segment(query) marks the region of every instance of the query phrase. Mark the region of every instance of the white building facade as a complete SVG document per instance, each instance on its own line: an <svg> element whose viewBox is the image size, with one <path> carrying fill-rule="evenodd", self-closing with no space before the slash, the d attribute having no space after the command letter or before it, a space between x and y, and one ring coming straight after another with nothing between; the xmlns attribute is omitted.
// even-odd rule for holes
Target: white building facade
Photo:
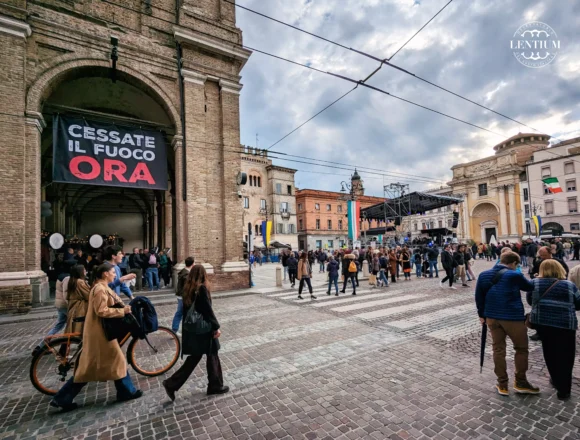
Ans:
<svg viewBox="0 0 580 440"><path fill-rule="evenodd" d="M542 234L580 233L580 215L578 211L578 184L580 184L580 136L557 144L548 149L536 151L526 167L527 173L527 182L522 191L522 198L525 220L530 226L532 232L536 233L531 217L535 213L541 216L542 222ZM551 193L543 182L546 177L556 177L563 192Z"/></svg>

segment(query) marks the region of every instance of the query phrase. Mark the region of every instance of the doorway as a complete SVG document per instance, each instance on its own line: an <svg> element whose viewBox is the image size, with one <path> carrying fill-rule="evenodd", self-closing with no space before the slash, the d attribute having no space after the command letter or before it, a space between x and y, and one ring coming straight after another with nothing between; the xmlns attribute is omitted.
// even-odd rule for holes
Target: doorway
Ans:
<svg viewBox="0 0 580 440"><path fill-rule="evenodd" d="M492 236L496 238L497 241L497 235L496 228L485 228L485 243L488 244L490 243Z"/></svg>

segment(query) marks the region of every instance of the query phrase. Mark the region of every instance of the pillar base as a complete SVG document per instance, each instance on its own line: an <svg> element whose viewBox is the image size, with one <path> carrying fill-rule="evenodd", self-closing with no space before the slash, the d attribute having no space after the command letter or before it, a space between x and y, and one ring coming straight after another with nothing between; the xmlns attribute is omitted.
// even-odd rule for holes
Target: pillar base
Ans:
<svg viewBox="0 0 580 440"><path fill-rule="evenodd" d="M31 271L27 272L0 272L0 313L27 313L32 307L41 305L50 301L50 291L47 275L42 271Z"/></svg>
<svg viewBox="0 0 580 440"><path fill-rule="evenodd" d="M233 262L226 262L222 264L221 268L222 272L229 272L248 271L249 267L247 263L243 261L237 261Z"/></svg>

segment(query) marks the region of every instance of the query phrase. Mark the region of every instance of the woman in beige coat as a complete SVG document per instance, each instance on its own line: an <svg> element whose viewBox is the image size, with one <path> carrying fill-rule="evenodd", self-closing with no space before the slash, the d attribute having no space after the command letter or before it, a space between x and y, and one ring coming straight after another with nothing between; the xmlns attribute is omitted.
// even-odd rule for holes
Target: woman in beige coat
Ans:
<svg viewBox="0 0 580 440"><path fill-rule="evenodd" d="M299 284L298 299L304 299L301 295L305 284L307 284L310 294L311 299L316 299L316 296L314 296L311 281L312 273L312 269L308 261L306 252L303 252L300 257L298 264L298 269L297 278L300 282Z"/></svg>
<svg viewBox="0 0 580 440"><path fill-rule="evenodd" d="M107 341L102 325L102 318L121 318L126 314L132 313L129 305L121 308L114 308L114 304L123 304L121 300L108 286L116 277L115 267L108 263L104 263L96 269L96 281L90 293L87 313L85 321L83 337L83 348L73 378L70 378L54 397L50 404L51 406L61 408L63 412L74 410L78 405L72 402L87 382L114 380L117 393L117 401L122 402L142 397L142 392L134 387L128 372L126 359L117 340Z"/></svg>
<svg viewBox="0 0 580 440"><path fill-rule="evenodd" d="M76 265L71 269L67 287L66 298L68 304L67 321L65 333L83 333L83 322L74 322L74 318L85 317L87 313L90 289L86 281L86 271L83 265Z"/></svg>

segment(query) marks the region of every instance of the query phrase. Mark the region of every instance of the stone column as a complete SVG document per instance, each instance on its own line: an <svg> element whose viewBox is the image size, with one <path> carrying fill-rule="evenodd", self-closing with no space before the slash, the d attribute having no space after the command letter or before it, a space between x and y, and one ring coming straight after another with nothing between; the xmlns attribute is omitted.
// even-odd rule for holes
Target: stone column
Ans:
<svg viewBox="0 0 580 440"><path fill-rule="evenodd" d="M184 252L187 248L187 235L184 226L184 219L186 216L186 205L183 199L183 170L182 166L183 156L182 136L174 136L172 143L175 155L175 192L176 214L176 237L177 247L174 252L175 263L182 263L186 257Z"/></svg>
<svg viewBox="0 0 580 440"><path fill-rule="evenodd" d="M206 85L207 75L192 71L183 69L186 122L186 144L184 148L186 163L187 177L186 190L187 198L183 222L184 231L187 237L183 258L189 255L195 256L196 262L203 263L211 259L214 264L218 260L210 255L209 231L221 226L219 222L216 226L216 210L208 211L208 186L213 190L217 190L214 178L218 168L208 155L215 153L218 146L206 143L212 141L206 136L207 112L215 113L217 109L206 106Z"/></svg>
<svg viewBox="0 0 580 440"><path fill-rule="evenodd" d="M242 85L233 82L220 79L219 83L220 87L222 118L223 155L222 168L224 216L223 221L224 238L223 243L223 253L225 261L222 266L223 271L246 271L247 267L243 260L242 240L243 236L243 226L239 220L242 216L243 207L237 195L238 187L236 181L236 176L241 170L241 160L239 151L240 143L239 104L239 96Z"/></svg>
<svg viewBox="0 0 580 440"><path fill-rule="evenodd" d="M507 215L506 211L507 209L505 195L505 186L501 186L497 188L499 199L500 221L500 231L498 232L498 236L506 236L509 234L508 229Z"/></svg>
<svg viewBox="0 0 580 440"><path fill-rule="evenodd" d="M175 255L176 250L172 248L173 246L173 218L172 199L171 195L169 191L165 192L164 215L164 241L165 247L171 247L172 249L171 255L172 259L175 259L176 253Z"/></svg>
<svg viewBox="0 0 580 440"><path fill-rule="evenodd" d="M463 221L462 219L463 231L463 241L471 238L470 221L469 211L468 192L464 193L464 198L462 206L462 213Z"/></svg>
<svg viewBox="0 0 580 440"><path fill-rule="evenodd" d="M516 201L515 198L515 186L510 184L507 188L508 193L509 209L510 235L514 236L518 236L517 225Z"/></svg>

